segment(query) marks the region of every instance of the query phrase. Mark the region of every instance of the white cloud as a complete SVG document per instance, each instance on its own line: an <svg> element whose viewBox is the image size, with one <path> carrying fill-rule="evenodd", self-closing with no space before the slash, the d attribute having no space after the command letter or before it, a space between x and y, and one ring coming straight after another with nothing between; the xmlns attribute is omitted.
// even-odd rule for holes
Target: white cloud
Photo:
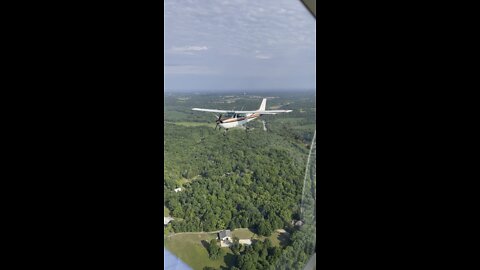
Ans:
<svg viewBox="0 0 480 270"><path fill-rule="evenodd" d="M313 48L315 37L315 21L300 1L285 0L243 1L222 1L218 0L206 1L164 0L166 13L165 26L168 48L173 46L169 42L188 44L202 42L201 46L194 46L176 47L170 53L183 54L191 54L200 52L196 49L215 46L215 53L224 54L233 49L241 50L246 57L256 47L269 51L276 50L287 52L291 52L301 45L305 44Z"/></svg>
<svg viewBox="0 0 480 270"><path fill-rule="evenodd" d="M271 59L272 57L271 56L263 55L256 55L255 57L258 59Z"/></svg>
<svg viewBox="0 0 480 270"><path fill-rule="evenodd" d="M190 54L194 54L194 52L204 51L208 50L208 47L206 46L190 46L176 47L174 46L170 51L170 52L175 53Z"/></svg>
<svg viewBox="0 0 480 270"><path fill-rule="evenodd" d="M164 33L165 73L166 81L173 85L187 85L191 88L232 87L234 80L239 85L255 87L257 83L295 85L304 85L306 76L300 66L315 71L315 20L300 1L284 0L211 0L207 1L189 0L164 0ZM177 66L169 65L176 62ZM216 79L211 79L213 73Z"/></svg>
<svg viewBox="0 0 480 270"><path fill-rule="evenodd" d="M164 68L164 74L167 75L174 75L195 74L200 74L205 75L212 74L216 74L217 72L208 67L204 66L184 65L165 65Z"/></svg>
<svg viewBox="0 0 480 270"><path fill-rule="evenodd" d="M263 59L263 60L267 59L271 59L273 57L271 56L263 53L259 50L255 50L255 58L259 59Z"/></svg>

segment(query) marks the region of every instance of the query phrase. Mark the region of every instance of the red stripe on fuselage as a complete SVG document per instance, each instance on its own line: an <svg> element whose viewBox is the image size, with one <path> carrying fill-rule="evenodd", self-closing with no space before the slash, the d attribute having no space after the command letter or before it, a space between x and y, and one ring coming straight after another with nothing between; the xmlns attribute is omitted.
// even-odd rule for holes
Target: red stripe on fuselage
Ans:
<svg viewBox="0 0 480 270"><path fill-rule="evenodd" d="M228 118L224 120L221 121L224 123L229 123L241 121L247 119L256 118L260 116L257 114L253 114L247 117L237 118Z"/></svg>

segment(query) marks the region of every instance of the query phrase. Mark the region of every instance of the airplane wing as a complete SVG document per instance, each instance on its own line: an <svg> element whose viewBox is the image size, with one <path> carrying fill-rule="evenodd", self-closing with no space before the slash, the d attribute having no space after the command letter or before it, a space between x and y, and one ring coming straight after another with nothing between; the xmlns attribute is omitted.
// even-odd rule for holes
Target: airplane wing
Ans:
<svg viewBox="0 0 480 270"><path fill-rule="evenodd" d="M293 111L291 110L266 110L264 111L233 111L236 113L247 113L245 114L251 113L266 114L270 114L287 113Z"/></svg>
<svg viewBox="0 0 480 270"><path fill-rule="evenodd" d="M194 108L192 110L199 111L210 112L221 113L234 112L232 111L222 110L210 109Z"/></svg>
<svg viewBox="0 0 480 270"><path fill-rule="evenodd" d="M270 114L287 113L293 111L291 110L274 110L256 111L240 111L228 110L230 111L225 110L207 109L198 108L194 108L191 110L208 112L221 113L241 113L250 114L254 113L263 114Z"/></svg>

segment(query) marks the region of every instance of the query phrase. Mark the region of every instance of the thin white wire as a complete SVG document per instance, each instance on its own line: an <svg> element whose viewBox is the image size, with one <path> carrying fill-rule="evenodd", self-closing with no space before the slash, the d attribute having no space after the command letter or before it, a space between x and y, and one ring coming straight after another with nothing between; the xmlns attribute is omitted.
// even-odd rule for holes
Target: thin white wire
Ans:
<svg viewBox="0 0 480 270"><path fill-rule="evenodd" d="M303 184L302 195L301 214L303 215L303 210L305 194L305 190L307 178L309 167L310 169L310 161L312 153L313 150L315 146L314 147L316 136L316 130L315 128L314 134L311 145L310 144L310 149L307 161L306 167L304 180Z"/></svg>

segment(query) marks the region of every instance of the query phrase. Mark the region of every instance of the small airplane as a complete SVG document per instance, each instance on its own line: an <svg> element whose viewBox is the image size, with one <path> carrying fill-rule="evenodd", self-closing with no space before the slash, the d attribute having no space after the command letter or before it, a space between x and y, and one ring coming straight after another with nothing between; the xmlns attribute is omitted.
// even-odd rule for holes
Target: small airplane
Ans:
<svg viewBox="0 0 480 270"><path fill-rule="evenodd" d="M287 113L293 110L265 110L267 98L264 98L258 110L254 111L233 111L210 109L194 108L191 110L200 111L218 113L221 115L216 115L216 124L215 129L219 126L220 128L224 128L225 132L232 128L243 127L247 130L246 124L258 118L262 115L270 114L272 115L280 113Z"/></svg>

